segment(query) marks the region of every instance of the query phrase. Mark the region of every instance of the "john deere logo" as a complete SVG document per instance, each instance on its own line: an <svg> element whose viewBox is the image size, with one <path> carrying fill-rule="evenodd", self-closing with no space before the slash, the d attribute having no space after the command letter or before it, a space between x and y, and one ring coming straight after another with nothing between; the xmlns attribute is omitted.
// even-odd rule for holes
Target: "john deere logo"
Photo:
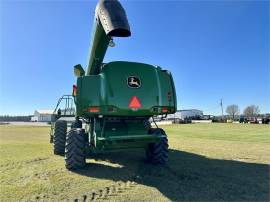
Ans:
<svg viewBox="0 0 270 202"><path fill-rule="evenodd" d="M141 82L139 78L135 76L129 76L127 80L127 83L130 88L139 88L141 86Z"/></svg>

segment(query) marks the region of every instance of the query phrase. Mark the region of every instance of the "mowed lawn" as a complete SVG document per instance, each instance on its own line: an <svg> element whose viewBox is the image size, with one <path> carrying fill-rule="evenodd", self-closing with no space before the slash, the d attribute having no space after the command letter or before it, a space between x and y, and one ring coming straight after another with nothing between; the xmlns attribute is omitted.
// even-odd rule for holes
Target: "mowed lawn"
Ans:
<svg viewBox="0 0 270 202"><path fill-rule="evenodd" d="M143 150L121 151L95 155L88 158L86 168L75 172L67 171L64 166L64 157L52 155L52 146L49 142L49 127L12 126L6 125L0 126L0 170L1 176L0 197L1 201L89 201L93 199L99 201L225 201L269 201L270 130L270 125L232 124L188 124L184 125L163 126L168 135L170 148L169 155L169 161L167 166L153 166L146 163Z"/></svg>

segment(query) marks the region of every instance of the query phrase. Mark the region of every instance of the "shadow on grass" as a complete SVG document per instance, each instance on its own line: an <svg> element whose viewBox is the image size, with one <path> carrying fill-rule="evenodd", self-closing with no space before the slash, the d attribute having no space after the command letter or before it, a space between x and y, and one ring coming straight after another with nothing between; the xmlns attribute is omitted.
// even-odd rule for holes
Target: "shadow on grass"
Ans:
<svg viewBox="0 0 270 202"><path fill-rule="evenodd" d="M120 181L135 180L137 183L156 188L165 196L172 201L218 201L222 200L231 201L269 201L269 166L265 164L250 163L228 160L210 159L203 156L192 153L178 151L170 149L169 154L169 161L167 166L154 166L144 162L144 153L139 151L126 151L95 155L96 163L88 163L85 169L74 171L79 174L90 177ZM115 167L99 163L100 160L121 165L121 167Z"/></svg>

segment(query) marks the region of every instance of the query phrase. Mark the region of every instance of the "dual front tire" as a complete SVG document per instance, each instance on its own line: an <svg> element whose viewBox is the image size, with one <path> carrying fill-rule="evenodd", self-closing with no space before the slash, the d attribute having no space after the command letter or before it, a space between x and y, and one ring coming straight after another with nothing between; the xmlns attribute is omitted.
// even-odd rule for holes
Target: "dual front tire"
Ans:
<svg viewBox="0 0 270 202"><path fill-rule="evenodd" d="M73 128L75 129L72 129L67 133L65 151L65 163L66 168L70 170L75 170L84 167L86 163L86 144L87 144L85 136L86 136L85 133L84 129L77 128Z"/></svg>
<svg viewBox="0 0 270 202"><path fill-rule="evenodd" d="M53 138L53 148L54 154L59 155L64 155L65 151L66 136L67 130L67 122L63 120L57 120L55 123L54 133Z"/></svg>
<svg viewBox="0 0 270 202"><path fill-rule="evenodd" d="M57 120L55 123L54 133L53 138L53 148L54 154L59 155L65 155L65 164L67 169L72 170L81 168L85 166L86 162L85 156L86 140L85 136L86 137L84 129L80 129L82 128L82 122L78 120L77 120L71 124L71 131L70 129L67 133L67 122L64 120Z"/></svg>

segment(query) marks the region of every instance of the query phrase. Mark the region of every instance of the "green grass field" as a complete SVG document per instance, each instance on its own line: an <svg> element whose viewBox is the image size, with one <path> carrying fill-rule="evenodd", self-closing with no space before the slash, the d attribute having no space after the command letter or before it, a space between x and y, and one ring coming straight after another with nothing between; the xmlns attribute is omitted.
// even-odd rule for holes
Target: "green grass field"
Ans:
<svg viewBox="0 0 270 202"><path fill-rule="evenodd" d="M189 124L183 125L163 126L169 137L170 151L168 165L163 167L150 165L145 163L143 150L121 151L93 156L87 160L87 167L79 171L73 172L65 170L63 157L52 155L52 147L49 143L49 127L9 126L10 125L0 126L0 162L1 182L0 193L1 201L73 201L77 199L82 202L85 198L89 201L92 197L99 201L269 201L270 130L270 125L228 124Z"/></svg>

